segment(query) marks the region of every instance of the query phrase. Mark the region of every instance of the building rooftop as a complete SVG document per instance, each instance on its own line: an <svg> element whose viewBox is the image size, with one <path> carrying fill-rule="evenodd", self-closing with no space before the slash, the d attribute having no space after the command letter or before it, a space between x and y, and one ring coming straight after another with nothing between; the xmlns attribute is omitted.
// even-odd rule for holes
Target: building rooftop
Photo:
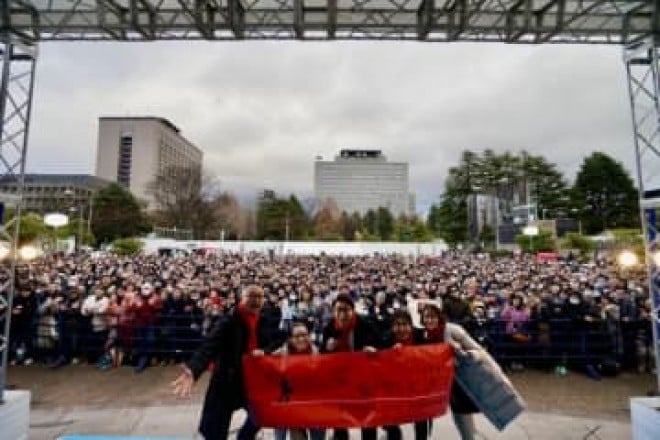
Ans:
<svg viewBox="0 0 660 440"><path fill-rule="evenodd" d="M340 152L339 157L344 158L380 158L383 156L381 150L373 149L341 149Z"/></svg>
<svg viewBox="0 0 660 440"><path fill-rule="evenodd" d="M169 128L175 131L176 133L180 133L180 129L167 119L162 117L150 116L103 116L98 118L101 120L151 120L159 122L165 125Z"/></svg>
<svg viewBox="0 0 660 440"><path fill-rule="evenodd" d="M31 184L72 184L98 186L98 187L105 186L111 183L110 181L88 174L46 174L26 173L24 177L24 181L26 185ZM17 183L18 180L18 176L0 176L0 184L7 183Z"/></svg>

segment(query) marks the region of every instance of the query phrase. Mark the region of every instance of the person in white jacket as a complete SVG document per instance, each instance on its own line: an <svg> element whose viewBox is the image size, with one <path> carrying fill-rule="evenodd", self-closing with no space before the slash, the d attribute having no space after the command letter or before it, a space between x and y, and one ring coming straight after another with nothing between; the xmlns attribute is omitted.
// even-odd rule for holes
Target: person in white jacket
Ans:
<svg viewBox="0 0 660 440"><path fill-rule="evenodd" d="M84 301L81 308L81 314L84 316L91 316L92 335L89 338L86 345L89 347L88 351L90 355L89 362L94 363L98 361L105 351L105 346L108 339L109 328L108 324L109 320L107 315L110 302L102 288L96 288Z"/></svg>

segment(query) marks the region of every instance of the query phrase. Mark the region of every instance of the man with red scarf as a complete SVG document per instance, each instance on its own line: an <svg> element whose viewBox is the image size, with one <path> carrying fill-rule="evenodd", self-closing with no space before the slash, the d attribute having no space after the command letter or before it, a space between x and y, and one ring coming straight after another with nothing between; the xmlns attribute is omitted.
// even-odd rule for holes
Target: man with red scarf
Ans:
<svg viewBox="0 0 660 440"><path fill-rule="evenodd" d="M208 387L202 412L199 430L205 440L227 440L233 411L246 407L246 396L242 371L242 356L247 353L257 356L272 348L279 346L281 342L268 326L268 319L263 318L264 289L252 284L243 290L240 303L231 315L219 321L189 361L183 365L183 372L173 383L174 393L182 397L190 396L193 384L209 366L212 361L216 366ZM254 439L260 428L249 414L238 435L239 440Z"/></svg>
<svg viewBox="0 0 660 440"><path fill-rule="evenodd" d="M350 296L346 294L339 294L332 304L333 318L323 330L321 351L328 352L349 352L356 351L375 352L378 340L374 327L366 320L356 314L354 303ZM362 428L362 440L376 440L376 428ZM348 431L344 429L334 429L333 440L348 440Z"/></svg>

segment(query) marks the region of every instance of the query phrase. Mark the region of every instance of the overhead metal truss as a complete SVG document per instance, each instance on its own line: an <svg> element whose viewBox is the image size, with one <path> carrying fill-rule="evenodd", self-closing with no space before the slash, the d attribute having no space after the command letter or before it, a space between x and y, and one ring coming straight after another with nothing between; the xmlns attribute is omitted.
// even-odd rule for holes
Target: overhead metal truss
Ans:
<svg viewBox="0 0 660 440"><path fill-rule="evenodd" d="M633 122L635 151L642 223L645 235L646 253L646 260L649 276L649 289L652 306L653 326L656 365L660 365L660 160L660 38L651 38L625 49L624 58L626 65ZM660 368L656 368L658 390L660 392Z"/></svg>
<svg viewBox="0 0 660 440"><path fill-rule="evenodd" d="M36 54L36 47L7 41L0 43L0 56L1 60L0 71L0 178L5 179L12 179L19 182L18 195L0 194L0 201L6 206L15 206L14 217L5 222L0 221L0 245L3 249L3 260L9 253L9 259L0 263L0 401L3 402L3 395L6 383L6 370L9 348L9 334L14 290L14 279L17 261L17 247L20 221L22 193L33 88Z"/></svg>
<svg viewBox="0 0 660 440"><path fill-rule="evenodd" d="M28 41L73 40L168 40L191 39L226 40L249 39L361 40L484 41L519 43L567 43L630 44L660 32L658 0L605 1L601 0L3 0L0 12L0 34L12 34Z"/></svg>

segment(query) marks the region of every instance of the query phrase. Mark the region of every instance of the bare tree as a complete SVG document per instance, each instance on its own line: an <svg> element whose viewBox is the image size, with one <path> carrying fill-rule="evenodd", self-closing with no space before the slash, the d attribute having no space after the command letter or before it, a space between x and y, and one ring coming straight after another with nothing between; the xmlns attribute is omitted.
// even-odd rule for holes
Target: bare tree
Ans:
<svg viewBox="0 0 660 440"><path fill-rule="evenodd" d="M209 196L217 185L216 180L211 174L202 174L201 167L192 167L172 166L162 170L148 185L148 191L153 197L155 204L152 212L155 222L167 227L173 227L192 230L194 237L199 238L205 236L209 225L213 223L213 214L210 210L208 200Z"/></svg>

